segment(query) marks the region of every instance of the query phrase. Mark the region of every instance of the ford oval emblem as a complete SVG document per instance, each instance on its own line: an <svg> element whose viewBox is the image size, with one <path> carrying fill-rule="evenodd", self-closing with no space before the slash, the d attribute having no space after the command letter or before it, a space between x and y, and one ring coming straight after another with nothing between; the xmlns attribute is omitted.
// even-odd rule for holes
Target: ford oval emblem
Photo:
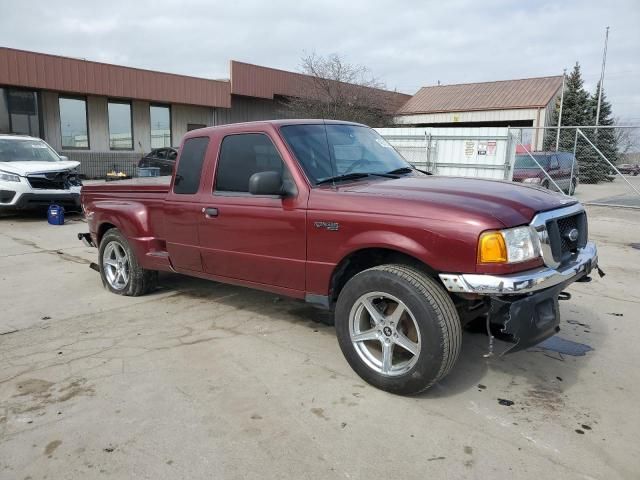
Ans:
<svg viewBox="0 0 640 480"><path fill-rule="evenodd" d="M577 229L573 228L566 234L566 236L569 240L573 242L577 241L579 236L579 232Z"/></svg>

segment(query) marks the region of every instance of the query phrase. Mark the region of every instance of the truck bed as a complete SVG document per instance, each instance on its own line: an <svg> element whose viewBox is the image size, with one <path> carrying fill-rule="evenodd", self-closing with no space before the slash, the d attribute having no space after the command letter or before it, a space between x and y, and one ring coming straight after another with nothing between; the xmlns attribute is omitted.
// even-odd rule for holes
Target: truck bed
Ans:
<svg viewBox="0 0 640 480"><path fill-rule="evenodd" d="M171 177L147 177L106 182L96 182L83 185L81 192L81 201L87 215L92 219L97 212L100 222L89 221L91 238L97 246L100 241L100 232L94 229L96 225L105 222L122 228L144 268L160 270L171 270L164 240L164 211L165 201L170 188ZM127 220L122 220L126 216Z"/></svg>
<svg viewBox="0 0 640 480"><path fill-rule="evenodd" d="M83 193L95 194L114 193L140 193L161 194L166 195L169 190L171 180L171 176L160 176L156 177L143 177L124 180L118 180L106 182L85 183L82 188Z"/></svg>

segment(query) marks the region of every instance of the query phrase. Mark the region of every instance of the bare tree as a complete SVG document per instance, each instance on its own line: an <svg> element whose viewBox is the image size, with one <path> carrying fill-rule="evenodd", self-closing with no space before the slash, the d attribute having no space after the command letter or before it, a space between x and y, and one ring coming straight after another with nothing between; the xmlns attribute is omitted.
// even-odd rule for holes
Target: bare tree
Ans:
<svg viewBox="0 0 640 480"><path fill-rule="evenodd" d="M614 128L614 135L616 138L616 145L621 156L627 156L627 154L636 153L640 150L640 127L636 128ZM620 125L626 123L616 116L614 123L616 125Z"/></svg>
<svg viewBox="0 0 640 480"><path fill-rule="evenodd" d="M343 58L335 54L324 57L314 53L301 58L301 69L304 74L300 76L296 95L288 99L287 106L294 115L303 118L319 118L352 121L374 126L383 126L391 124L393 114L400 105L397 93L384 90L385 85L371 74L366 67L347 63Z"/></svg>

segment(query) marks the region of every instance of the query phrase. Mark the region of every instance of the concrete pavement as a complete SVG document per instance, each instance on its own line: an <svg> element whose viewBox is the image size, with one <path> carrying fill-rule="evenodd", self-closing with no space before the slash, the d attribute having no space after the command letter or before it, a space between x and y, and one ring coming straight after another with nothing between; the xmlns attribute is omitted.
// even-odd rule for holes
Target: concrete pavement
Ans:
<svg viewBox="0 0 640 480"><path fill-rule="evenodd" d="M58 228L38 217L0 219L0 479L174 478L353 478L568 478L637 478L640 446L638 399L640 395L638 327L640 252L628 245L640 241L640 212L589 207L590 234L600 247L600 261L608 276L570 287L573 299L561 303L563 315L560 337L594 349L579 357L541 349L484 359L488 338L479 334L465 333L462 356L451 375L423 395L406 399L368 387L350 368L340 353L333 329L319 322L324 314L300 302L242 288L163 274L160 292L141 298L124 298L108 293L87 263L96 259L97 250L83 247L74 236L87 227L79 217ZM500 405L499 398L513 402L511 406Z"/></svg>

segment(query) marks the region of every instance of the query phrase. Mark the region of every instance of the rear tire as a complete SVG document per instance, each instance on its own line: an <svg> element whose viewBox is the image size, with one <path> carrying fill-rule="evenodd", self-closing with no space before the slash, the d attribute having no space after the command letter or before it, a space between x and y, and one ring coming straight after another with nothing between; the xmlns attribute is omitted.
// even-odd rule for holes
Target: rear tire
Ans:
<svg viewBox="0 0 640 480"><path fill-rule="evenodd" d="M425 390L448 374L458 358L461 346L462 330L459 316L449 295L438 283L422 272L412 267L401 265L383 265L363 271L349 280L339 295L335 313L335 321L338 340L343 353L349 364L362 379L376 387L389 392L406 395L415 394Z"/></svg>
<svg viewBox="0 0 640 480"><path fill-rule="evenodd" d="M124 236L116 227L107 231L101 239L99 250L99 261L101 278L104 286L113 293L125 296L141 296L154 290L157 286L158 272L144 269L140 266L133 250Z"/></svg>

